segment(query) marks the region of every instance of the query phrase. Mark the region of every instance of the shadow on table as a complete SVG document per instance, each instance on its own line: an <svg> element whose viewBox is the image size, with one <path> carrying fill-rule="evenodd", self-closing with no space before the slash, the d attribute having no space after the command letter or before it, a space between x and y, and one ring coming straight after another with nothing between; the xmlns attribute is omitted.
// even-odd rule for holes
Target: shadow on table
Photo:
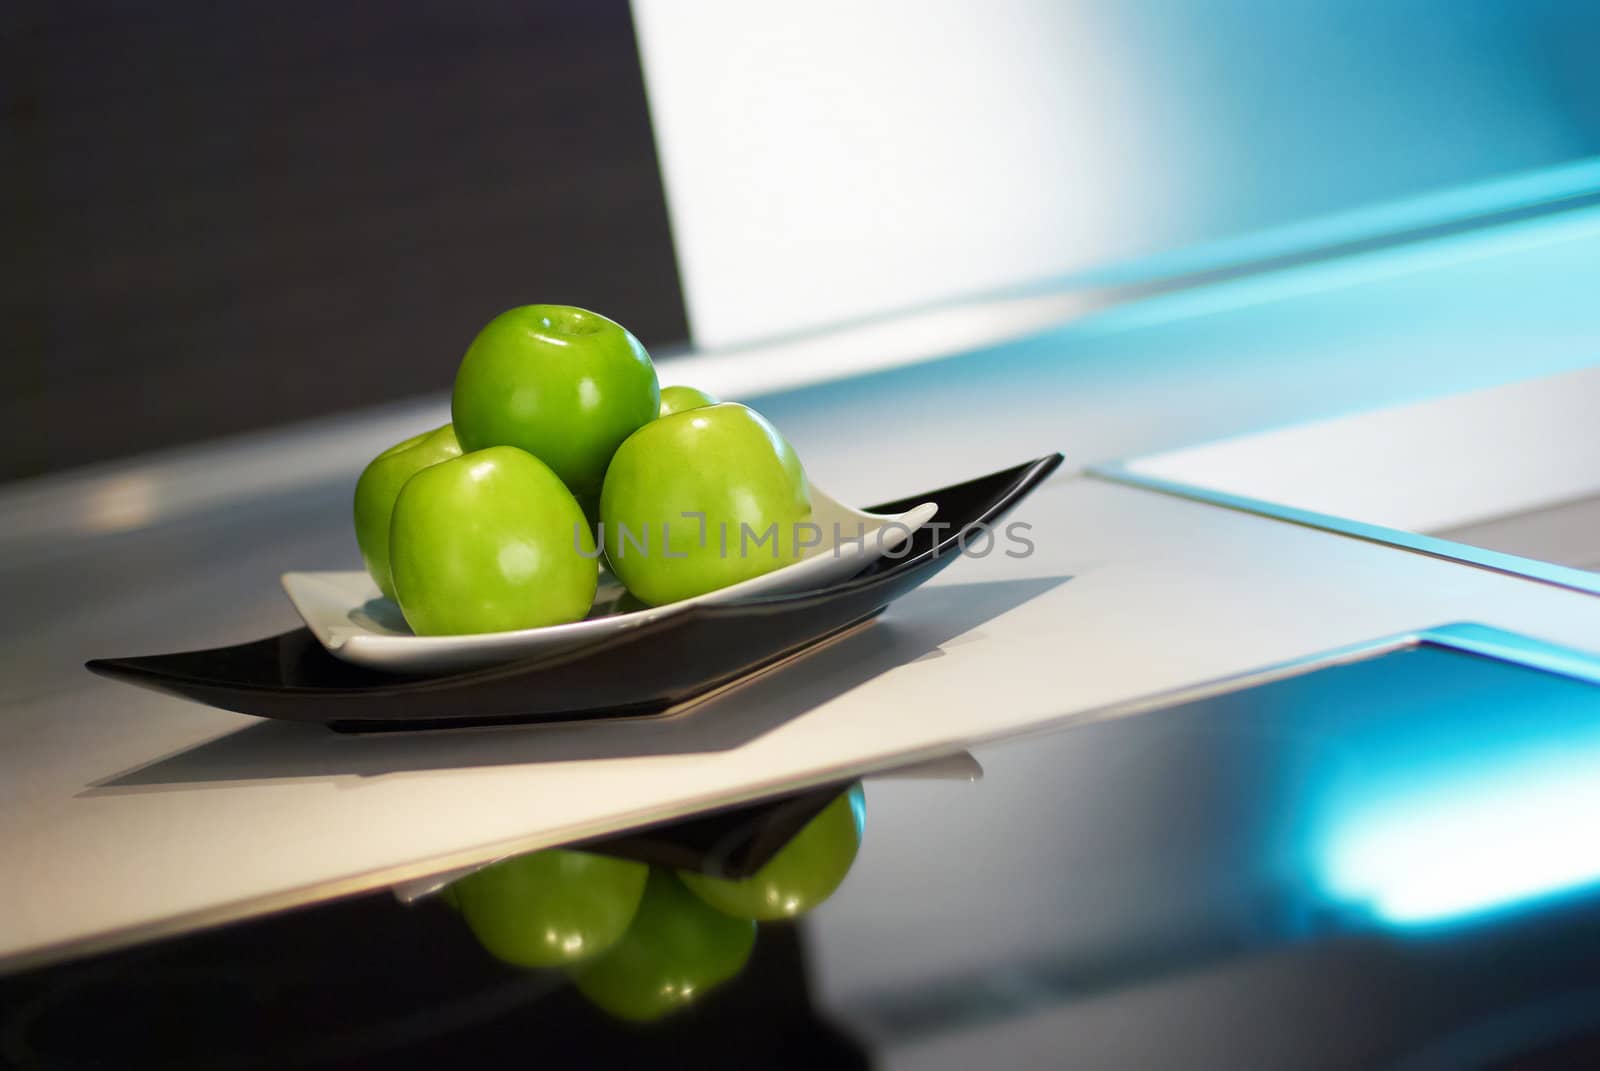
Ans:
<svg viewBox="0 0 1600 1071"><path fill-rule="evenodd" d="M809 656L673 717L560 725L523 726L344 736L317 725L268 720L98 782L79 795L90 796L164 790L180 786L270 779L375 776L396 772L724 751L744 745L829 700L901 665L942 654L942 646L1071 579L1066 576L923 587L898 601L892 615Z"/></svg>

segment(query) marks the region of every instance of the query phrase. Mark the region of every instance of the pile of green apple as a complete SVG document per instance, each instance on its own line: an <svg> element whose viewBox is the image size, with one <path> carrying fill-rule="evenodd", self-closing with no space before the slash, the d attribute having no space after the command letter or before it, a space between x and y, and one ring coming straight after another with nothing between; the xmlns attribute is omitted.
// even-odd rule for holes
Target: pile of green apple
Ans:
<svg viewBox="0 0 1600 1071"><path fill-rule="evenodd" d="M458 910L479 942L495 957L517 968L560 968L592 1003L616 1017L636 1021L656 1020L687 1005L740 972L754 949L758 922L797 918L822 903L838 889L857 856L864 825L864 795L859 783L837 797L751 877L735 880L566 849L552 849L506 860L464 877L446 889L443 897Z"/></svg>
<svg viewBox="0 0 1600 1071"><path fill-rule="evenodd" d="M652 607L688 598L764 574L793 560L795 528L811 517L810 492L803 469L791 446L761 414L685 386L661 389L650 355L631 333L605 316L571 306L531 305L508 310L485 325L465 353L453 383L451 423L400 442L371 461L356 484L354 511L356 537L368 571L384 595L396 601L414 633L425 635L492 632L567 623L586 617L597 592L599 556L634 597ZM716 533L766 532L776 526L778 547L746 555Z"/></svg>

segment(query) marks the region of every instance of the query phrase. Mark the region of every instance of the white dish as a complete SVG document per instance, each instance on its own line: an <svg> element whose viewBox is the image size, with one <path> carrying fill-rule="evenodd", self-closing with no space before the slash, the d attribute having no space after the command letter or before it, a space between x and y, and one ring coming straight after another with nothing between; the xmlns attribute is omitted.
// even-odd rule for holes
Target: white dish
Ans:
<svg viewBox="0 0 1600 1071"><path fill-rule="evenodd" d="M812 485L813 522L822 530L824 541L797 562L751 580L666 606L624 610L625 589L604 569L591 614L580 622L522 630L453 636L414 636L396 604L383 597L365 571L290 572L282 576L283 587L303 620L325 649L344 661L381 671L400 673L432 673L470 669L575 648L701 604L818 589L851 577L875 560L893 551L936 514L938 506L928 502L897 516L867 513L843 505Z"/></svg>

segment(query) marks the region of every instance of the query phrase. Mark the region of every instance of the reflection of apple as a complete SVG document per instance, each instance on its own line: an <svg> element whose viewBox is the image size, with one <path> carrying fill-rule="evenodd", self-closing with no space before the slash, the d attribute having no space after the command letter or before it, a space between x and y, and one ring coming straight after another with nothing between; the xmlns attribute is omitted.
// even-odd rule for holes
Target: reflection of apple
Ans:
<svg viewBox="0 0 1600 1071"><path fill-rule="evenodd" d="M582 502L597 497L613 452L633 431L660 415L658 383L653 364L641 343L619 324L593 312L562 305L528 305L504 312L485 326L470 345L457 371L452 398L452 416L462 447L469 451L504 445L521 447L547 464Z"/></svg>
<svg viewBox="0 0 1600 1071"><path fill-rule="evenodd" d="M581 620L592 606L598 582L593 539L581 508L552 470L530 454L512 447L496 447L463 455L419 471L400 489L391 520L390 561L398 600L408 624L419 635L478 633L537 627Z"/></svg>
<svg viewBox="0 0 1600 1071"><path fill-rule="evenodd" d="M394 600L395 594L390 568L389 537L391 517L395 501L402 487L417 471L461 454L452 426L447 424L432 431L419 434L383 451L364 470L357 483L354 498L354 522L357 541L368 572L386 597Z"/></svg>
<svg viewBox="0 0 1600 1071"><path fill-rule="evenodd" d="M668 871L653 867L635 919L625 935L605 954L570 971L577 988L600 1009L620 1018L638 1021L654 1020L699 998L707 991L735 976L747 962L755 942L756 924L718 913L692 894Z"/></svg>
<svg viewBox="0 0 1600 1071"><path fill-rule="evenodd" d="M835 799L751 877L733 881L682 869L677 874L691 891L718 910L735 917L765 920L795 917L810 910L831 896L846 876L856 857L864 825L864 793L859 783Z"/></svg>
<svg viewBox="0 0 1600 1071"><path fill-rule="evenodd" d="M679 385L662 388L660 392L660 416L664 417L674 413L718 404L718 399L706 392L692 387Z"/></svg>
<svg viewBox="0 0 1600 1071"><path fill-rule="evenodd" d="M725 403L664 416L640 428L617 449L604 483L600 509L608 564L628 590L650 605L660 605L712 591L766 573L797 560L797 544L812 537L802 526L811 516L810 491L798 457L776 429L761 416L743 405Z"/></svg>
<svg viewBox="0 0 1600 1071"><path fill-rule="evenodd" d="M576 851L553 849L502 861L464 877L447 890L481 944L497 958L517 966L542 967L567 965L598 955L612 946L626 931L640 903L649 870L644 864Z"/></svg>

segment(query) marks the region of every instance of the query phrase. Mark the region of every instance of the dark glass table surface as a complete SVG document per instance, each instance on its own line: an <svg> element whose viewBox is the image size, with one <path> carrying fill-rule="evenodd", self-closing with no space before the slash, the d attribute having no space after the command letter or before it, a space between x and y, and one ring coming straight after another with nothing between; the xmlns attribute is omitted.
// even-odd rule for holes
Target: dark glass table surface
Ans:
<svg viewBox="0 0 1600 1071"><path fill-rule="evenodd" d="M743 968L651 1022L616 1019L559 969L509 966L481 945L450 893L404 902L386 891L0 979L0 1057L13 1067L457 1067L492 1062L536 1066L777 1067L1359 1067L1600 1066L1600 689L1583 681L1448 648L1422 644L1157 711L1063 728L974 749L982 780L868 779L860 848L836 893L796 919L760 922ZM650 861L653 882L677 868L755 873L845 785L659 829L629 832L585 851Z"/></svg>

